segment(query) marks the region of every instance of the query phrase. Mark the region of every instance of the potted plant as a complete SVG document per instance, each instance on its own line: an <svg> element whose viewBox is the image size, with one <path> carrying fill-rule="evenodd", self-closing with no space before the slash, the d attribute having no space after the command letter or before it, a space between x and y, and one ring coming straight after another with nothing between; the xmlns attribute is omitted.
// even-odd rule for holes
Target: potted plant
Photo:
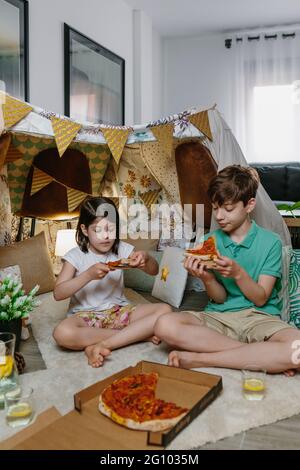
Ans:
<svg viewBox="0 0 300 470"><path fill-rule="evenodd" d="M276 205L278 210L284 210L288 212L290 212L293 217L296 217L293 211L296 210L300 209L300 201L298 201L291 205L292 204L278 204Z"/></svg>
<svg viewBox="0 0 300 470"><path fill-rule="evenodd" d="M34 308L41 303L34 297L39 289L39 285L35 286L26 296L22 287L22 283L9 275L0 282L0 332L11 332L16 334L16 344L15 348L18 352L21 333L22 323L22 318L27 317Z"/></svg>

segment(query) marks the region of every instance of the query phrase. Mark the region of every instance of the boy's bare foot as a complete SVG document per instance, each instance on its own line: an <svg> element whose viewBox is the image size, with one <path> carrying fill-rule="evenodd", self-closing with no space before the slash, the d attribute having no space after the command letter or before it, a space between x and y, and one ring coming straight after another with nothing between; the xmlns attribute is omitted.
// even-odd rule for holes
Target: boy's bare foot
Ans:
<svg viewBox="0 0 300 470"><path fill-rule="evenodd" d="M150 337L149 336L148 341L149 341L153 343L155 345L159 345L161 343L161 339L160 339L156 336L154 335Z"/></svg>
<svg viewBox="0 0 300 470"><path fill-rule="evenodd" d="M97 368L102 366L105 358L111 354L111 351L100 344L96 344L96 345L87 346L85 349L85 353L88 359L88 364L95 368Z"/></svg>
<svg viewBox="0 0 300 470"><path fill-rule="evenodd" d="M200 353L196 353L183 351L172 351L169 355L168 360L168 364L169 366L186 368L190 369L191 368L196 368L203 367L203 365L200 360Z"/></svg>

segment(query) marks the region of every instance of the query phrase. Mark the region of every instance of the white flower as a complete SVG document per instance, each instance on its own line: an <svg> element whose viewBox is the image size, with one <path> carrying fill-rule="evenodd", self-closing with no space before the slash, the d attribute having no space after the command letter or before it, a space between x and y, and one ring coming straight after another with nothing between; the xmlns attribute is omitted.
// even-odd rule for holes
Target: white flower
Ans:
<svg viewBox="0 0 300 470"><path fill-rule="evenodd" d="M13 291L12 295L14 296L19 293L20 289L21 291L22 285L20 284L16 286Z"/></svg>
<svg viewBox="0 0 300 470"><path fill-rule="evenodd" d="M40 287L39 285L36 285L29 293L28 295L31 297L33 297L38 291Z"/></svg>
<svg viewBox="0 0 300 470"><path fill-rule="evenodd" d="M27 296L22 296L18 298L17 298L14 304L14 307L17 308L23 305L24 305L24 304L27 300Z"/></svg>
<svg viewBox="0 0 300 470"><path fill-rule="evenodd" d="M9 295L4 295L6 296L2 299L1 300L0 302L1 306L5 306L9 305L9 304L11 301L11 299Z"/></svg>

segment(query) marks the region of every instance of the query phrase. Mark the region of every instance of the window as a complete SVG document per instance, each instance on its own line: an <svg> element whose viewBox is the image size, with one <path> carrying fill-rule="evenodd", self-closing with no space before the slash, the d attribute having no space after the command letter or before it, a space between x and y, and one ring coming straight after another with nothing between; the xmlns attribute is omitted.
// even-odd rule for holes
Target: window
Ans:
<svg viewBox="0 0 300 470"><path fill-rule="evenodd" d="M296 161L300 161L300 81L297 81L292 84L276 86L255 86L253 93L253 138L254 149L252 161L269 162Z"/></svg>

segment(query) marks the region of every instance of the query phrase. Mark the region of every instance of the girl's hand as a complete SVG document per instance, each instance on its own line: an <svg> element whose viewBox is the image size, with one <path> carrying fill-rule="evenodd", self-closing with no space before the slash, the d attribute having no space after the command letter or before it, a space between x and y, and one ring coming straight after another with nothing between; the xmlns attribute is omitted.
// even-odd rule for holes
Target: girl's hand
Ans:
<svg viewBox="0 0 300 470"><path fill-rule="evenodd" d="M129 256L130 262L130 266L134 268L138 268L142 269L145 268L146 264L149 259L149 256L147 252L143 251L135 251Z"/></svg>
<svg viewBox="0 0 300 470"><path fill-rule="evenodd" d="M238 280L241 274L242 270L241 266L233 260L230 258L223 256L219 256L219 258L215 261L217 265L217 267L213 269L219 272L221 276L228 278L232 278L236 280Z"/></svg>
<svg viewBox="0 0 300 470"><path fill-rule="evenodd" d="M199 278L204 282L208 282L216 279L212 271L207 270L205 264L204 266L201 260L192 256L187 256L184 262L184 266L187 271L192 275Z"/></svg>
<svg viewBox="0 0 300 470"><path fill-rule="evenodd" d="M87 271L87 272L89 276L90 280L96 280L104 278L110 270L110 268L106 265L102 263L97 263L89 267Z"/></svg>

